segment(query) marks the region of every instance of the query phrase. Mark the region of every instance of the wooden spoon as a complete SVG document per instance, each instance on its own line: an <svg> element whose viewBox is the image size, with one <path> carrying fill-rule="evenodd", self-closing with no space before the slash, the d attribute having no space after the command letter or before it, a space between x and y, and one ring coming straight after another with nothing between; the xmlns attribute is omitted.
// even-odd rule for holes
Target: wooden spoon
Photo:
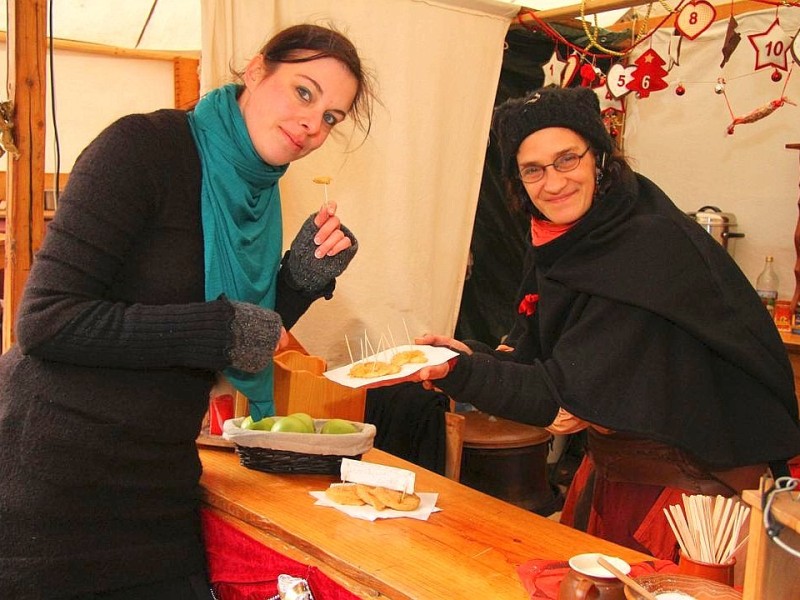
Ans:
<svg viewBox="0 0 800 600"><path fill-rule="evenodd" d="M655 595L646 589L632 578L625 574L603 557L599 556L597 560L598 564L610 572L621 581L630 587L646 600L657 600Z"/></svg>

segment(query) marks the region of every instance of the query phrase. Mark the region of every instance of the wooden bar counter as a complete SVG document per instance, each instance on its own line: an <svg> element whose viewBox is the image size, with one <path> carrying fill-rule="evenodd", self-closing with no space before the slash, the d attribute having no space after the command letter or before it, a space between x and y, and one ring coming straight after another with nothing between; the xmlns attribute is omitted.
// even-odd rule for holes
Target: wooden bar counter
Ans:
<svg viewBox="0 0 800 600"><path fill-rule="evenodd" d="M360 598L439 599L495 598L524 600L529 597L516 573L517 566L532 559L564 560L581 552L604 552L634 563L653 558L586 534L482 493L373 448L362 460L413 470L416 474L416 491L439 493L437 505L441 510L425 521L406 518L367 521L354 519L333 508L315 506L310 491L325 490L336 477L325 475L269 474L244 468L231 448L200 447L204 472L201 480L207 505L241 530L283 554L315 566Z"/></svg>

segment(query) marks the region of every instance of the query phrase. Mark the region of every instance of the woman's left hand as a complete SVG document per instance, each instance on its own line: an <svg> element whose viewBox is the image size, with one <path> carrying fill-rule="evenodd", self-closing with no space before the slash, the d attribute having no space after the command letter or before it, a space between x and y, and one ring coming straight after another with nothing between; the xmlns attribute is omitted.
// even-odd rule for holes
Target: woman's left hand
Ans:
<svg viewBox="0 0 800 600"><path fill-rule="evenodd" d="M339 218L335 216L337 206L335 202L329 201L321 207L314 219L314 223L319 229L314 238L314 242L317 246L314 254L316 258L321 258L325 256L333 256L346 249L352 246L352 242L343 232L341 228L341 222Z"/></svg>

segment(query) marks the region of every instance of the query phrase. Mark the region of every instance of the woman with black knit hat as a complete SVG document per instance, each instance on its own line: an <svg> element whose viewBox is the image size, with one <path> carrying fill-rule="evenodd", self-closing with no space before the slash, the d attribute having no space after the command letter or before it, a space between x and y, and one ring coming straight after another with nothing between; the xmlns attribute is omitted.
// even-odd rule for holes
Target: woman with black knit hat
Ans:
<svg viewBox="0 0 800 600"><path fill-rule="evenodd" d="M588 451L567 495L561 521L598 536L661 558L676 559L677 545L660 509L680 502L681 493L731 496L758 486L760 477L769 467L780 473L790 458L800 454L800 428L791 367L779 335L750 283L724 249L692 220L685 216L653 182L630 169L604 127L596 94L587 88L542 88L521 99L511 99L497 109L493 128L502 150L503 174L510 197L531 215L531 243L517 300L519 313L510 338L513 352L498 352L478 342L462 343L445 336L425 335L417 343L451 346L461 354L447 364L423 368L417 375L428 387L437 387L459 402L469 402L484 412L564 433L587 429Z"/></svg>

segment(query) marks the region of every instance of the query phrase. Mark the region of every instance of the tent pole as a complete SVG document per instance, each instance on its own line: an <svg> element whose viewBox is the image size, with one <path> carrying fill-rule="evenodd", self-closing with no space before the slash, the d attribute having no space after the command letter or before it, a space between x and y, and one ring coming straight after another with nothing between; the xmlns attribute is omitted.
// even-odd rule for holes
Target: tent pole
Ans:
<svg viewBox="0 0 800 600"><path fill-rule="evenodd" d="M13 136L19 155L14 157L9 154L6 187L7 202L4 283L4 302L2 336L3 351L7 350L15 340L13 326L25 282L30 271L35 251L40 247L44 234L44 201L45 110L46 76L45 60L47 39L46 26L47 0L8 0L8 14L9 98L13 105Z"/></svg>

